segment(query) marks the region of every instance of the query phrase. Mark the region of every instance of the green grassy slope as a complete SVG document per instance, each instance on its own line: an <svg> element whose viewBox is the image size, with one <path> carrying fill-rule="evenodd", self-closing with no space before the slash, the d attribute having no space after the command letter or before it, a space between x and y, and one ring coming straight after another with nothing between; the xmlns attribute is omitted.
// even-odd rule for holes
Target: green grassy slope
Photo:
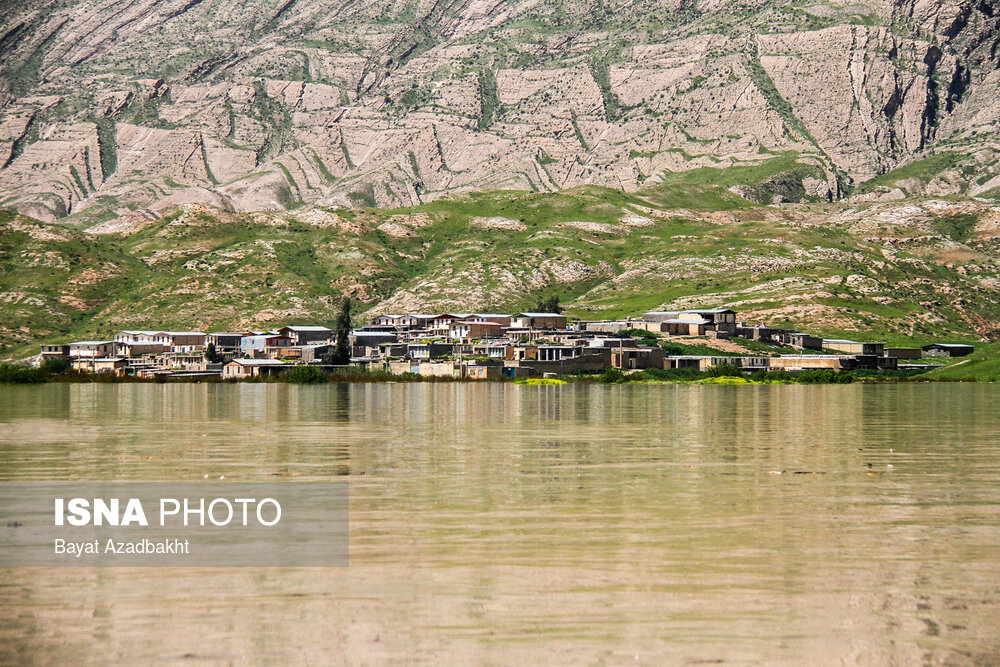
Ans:
<svg viewBox="0 0 1000 667"><path fill-rule="evenodd" d="M631 194L588 185L556 193L498 191L456 196L413 208L390 210L330 210L308 207L289 212L234 214L194 205L124 233L96 235L70 225L43 223L9 213L0 214L0 358L18 358L34 352L38 343L110 334L124 328L245 328L293 322L331 323L342 295L354 298L359 312L511 310L529 306L542 295L559 294L568 315L587 318L622 317L653 308L729 305L748 319L796 327L831 337L873 338L904 346L937 340L974 341L996 336L1000 315L998 245L987 206L966 201L961 213L913 201L896 204L761 206L728 192L731 176L691 173L681 179ZM783 173L790 165L776 163L774 173Z"/></svg>
<svg viewBox="0 0 1000 667"><path fill-rule="evenodd" d="M967 357L958 359L944 367L928 372L925 377L940 379L991 381L1000 381L1000 342L978 347L975 352Z"/></svg>

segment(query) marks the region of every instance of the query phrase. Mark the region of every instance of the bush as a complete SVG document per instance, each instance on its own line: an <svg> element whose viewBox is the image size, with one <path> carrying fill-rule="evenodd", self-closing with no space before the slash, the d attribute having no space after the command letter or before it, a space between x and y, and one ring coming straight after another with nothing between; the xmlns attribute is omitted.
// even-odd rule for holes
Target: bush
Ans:
<svg viewBox="0 0 1000 667"><path fill-rule="evenodd" d="M788 383L794 381L793 375L784 370L761 370L754 373L751 377L754 382L769 383Z"/></svg>
<svg viewBox="0 0 1000 667"><path fill-rule="evenodd" d="M620 384L629 382L629 378L619 369L615 368L609 368L603 371L599 377L599 382L607 384Z"/></svg>
<svg viewBox="0 0 1000 667"><path fill-rule="evenodd" d="M661 337L659 334L647 330L630 328L628 329L624 329L617 331L615 335L619 337L625 337L638 338L650 340L657 339Z"/></svg>
<svg viewBox="0 0 1000 667"><path fill-rule="evenodd" d="M71 368L71 364L68 359L60 357L55 357L46 360L40 367L41 373L48 375L54 375L63 374Z"/></svg>
<svg viewBox="0 0 1000 667"><path fill-rule="evenodd" d="M709 378L714 377L743 377L742 367L737 364L731 363L726 363L724 364L716 365L711 367L704 372L704 376Z"/></svg>
<svg viewBox="0 0 1000 667"><path fill-rule="evenodd" d="M667 369L647 368L639 373L642 379L647 380L691 380L701 378L702 374L699 370L691 368Z"/></svg>
<svg viewBox="0 0 1000 667"><path fill-rule="evenodd" d="M300 384L312 384L327 382L327 375L320 368L313 366L300 365L294 367L284 375L285 382Z"/></svg>
<svg viewBox="0 0 1000 667"><path fill-rule="evenodd" d="M45 378L40 369L33 368L19 364L0 364L0 383L37 383L44 382Z"/></svg>
<svg viewBox="0 0 1000 667"><path fill-rule="evenodd" d="M850 372L831 369L818 369L804 372L795 377L797 381L803 383L844 384L853 383L855 379L854 375Z"/></svg>

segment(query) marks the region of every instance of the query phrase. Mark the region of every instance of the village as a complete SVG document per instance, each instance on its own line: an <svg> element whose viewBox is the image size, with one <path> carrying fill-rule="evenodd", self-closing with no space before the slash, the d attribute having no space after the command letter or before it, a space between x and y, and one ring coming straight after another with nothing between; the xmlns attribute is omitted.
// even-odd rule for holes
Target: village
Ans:
<svg viewBox="0 0 1000 667"><path fill-rule="evenodd" d="M651 369L690 369L705 371L719 365L738 366L742 372L781 370L793 373L811 370L893 370L901 363L918 364L923 357L965 356L973 351L971 344L933 343L920 348L894 348L880 342L822 338L803 332L738 321L734 309L713 308L676 311L652 311L620 320L580 321L555 312L406 314L381 315L347 333L347 366L370 371L475 380L545 378L618 369L623 372ZM346 366L332 361L338 333L326 326L288 325L274 330L226 332L121 330L110 339L43 345L34 363L37 367L53 359L64 359L76 372L145 378L216 378L235 380L277 376L297 366L308 365L330 370ZM676 353L693 344L702 354ZM719 341L743 343L734 352Z"/></svg>

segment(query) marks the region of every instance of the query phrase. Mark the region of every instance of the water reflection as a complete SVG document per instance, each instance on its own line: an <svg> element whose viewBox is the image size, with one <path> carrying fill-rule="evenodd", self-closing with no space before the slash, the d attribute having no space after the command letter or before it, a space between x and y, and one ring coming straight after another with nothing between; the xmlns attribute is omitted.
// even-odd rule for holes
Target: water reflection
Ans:
<svg viewBox="0 0 1000 667"><path fill-rule="evenodd" d="M515 661L687 662L691 661L860 663L968 662L997 655L1000 614L1000 388L987 385L793 386L519 386L487 384L241 385L50 385L0 388L0 479L317 479L351 475L351 567L343 571L219 570L19 570L0 573L0 662L62 662L110 656L145 661L192 656L218 662Z"/></svg>

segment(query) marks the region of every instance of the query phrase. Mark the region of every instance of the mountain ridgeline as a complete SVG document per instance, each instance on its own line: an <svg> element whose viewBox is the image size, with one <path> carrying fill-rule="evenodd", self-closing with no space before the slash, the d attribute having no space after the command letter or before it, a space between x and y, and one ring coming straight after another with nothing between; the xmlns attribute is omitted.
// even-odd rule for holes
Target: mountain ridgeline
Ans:
<svg viewBox="0 0 1000 667"><path fill-rule="evenodd" d="M787 168L749 186L730 185L749 200L802 202L957 195L991 197L1000 192L998 159L1000 9L994 0L888 0L799 2L780 0L339 0L131 0L25 0L0 6L0 206L47 222L65 218L83 225L115 219L152 221L180 204L202 203L233 212L291 209L304 204L350 208L416 206L454 193L496 190L554 191L590 184L631 192L711 168L750 167L787 155Z"/></svg>

